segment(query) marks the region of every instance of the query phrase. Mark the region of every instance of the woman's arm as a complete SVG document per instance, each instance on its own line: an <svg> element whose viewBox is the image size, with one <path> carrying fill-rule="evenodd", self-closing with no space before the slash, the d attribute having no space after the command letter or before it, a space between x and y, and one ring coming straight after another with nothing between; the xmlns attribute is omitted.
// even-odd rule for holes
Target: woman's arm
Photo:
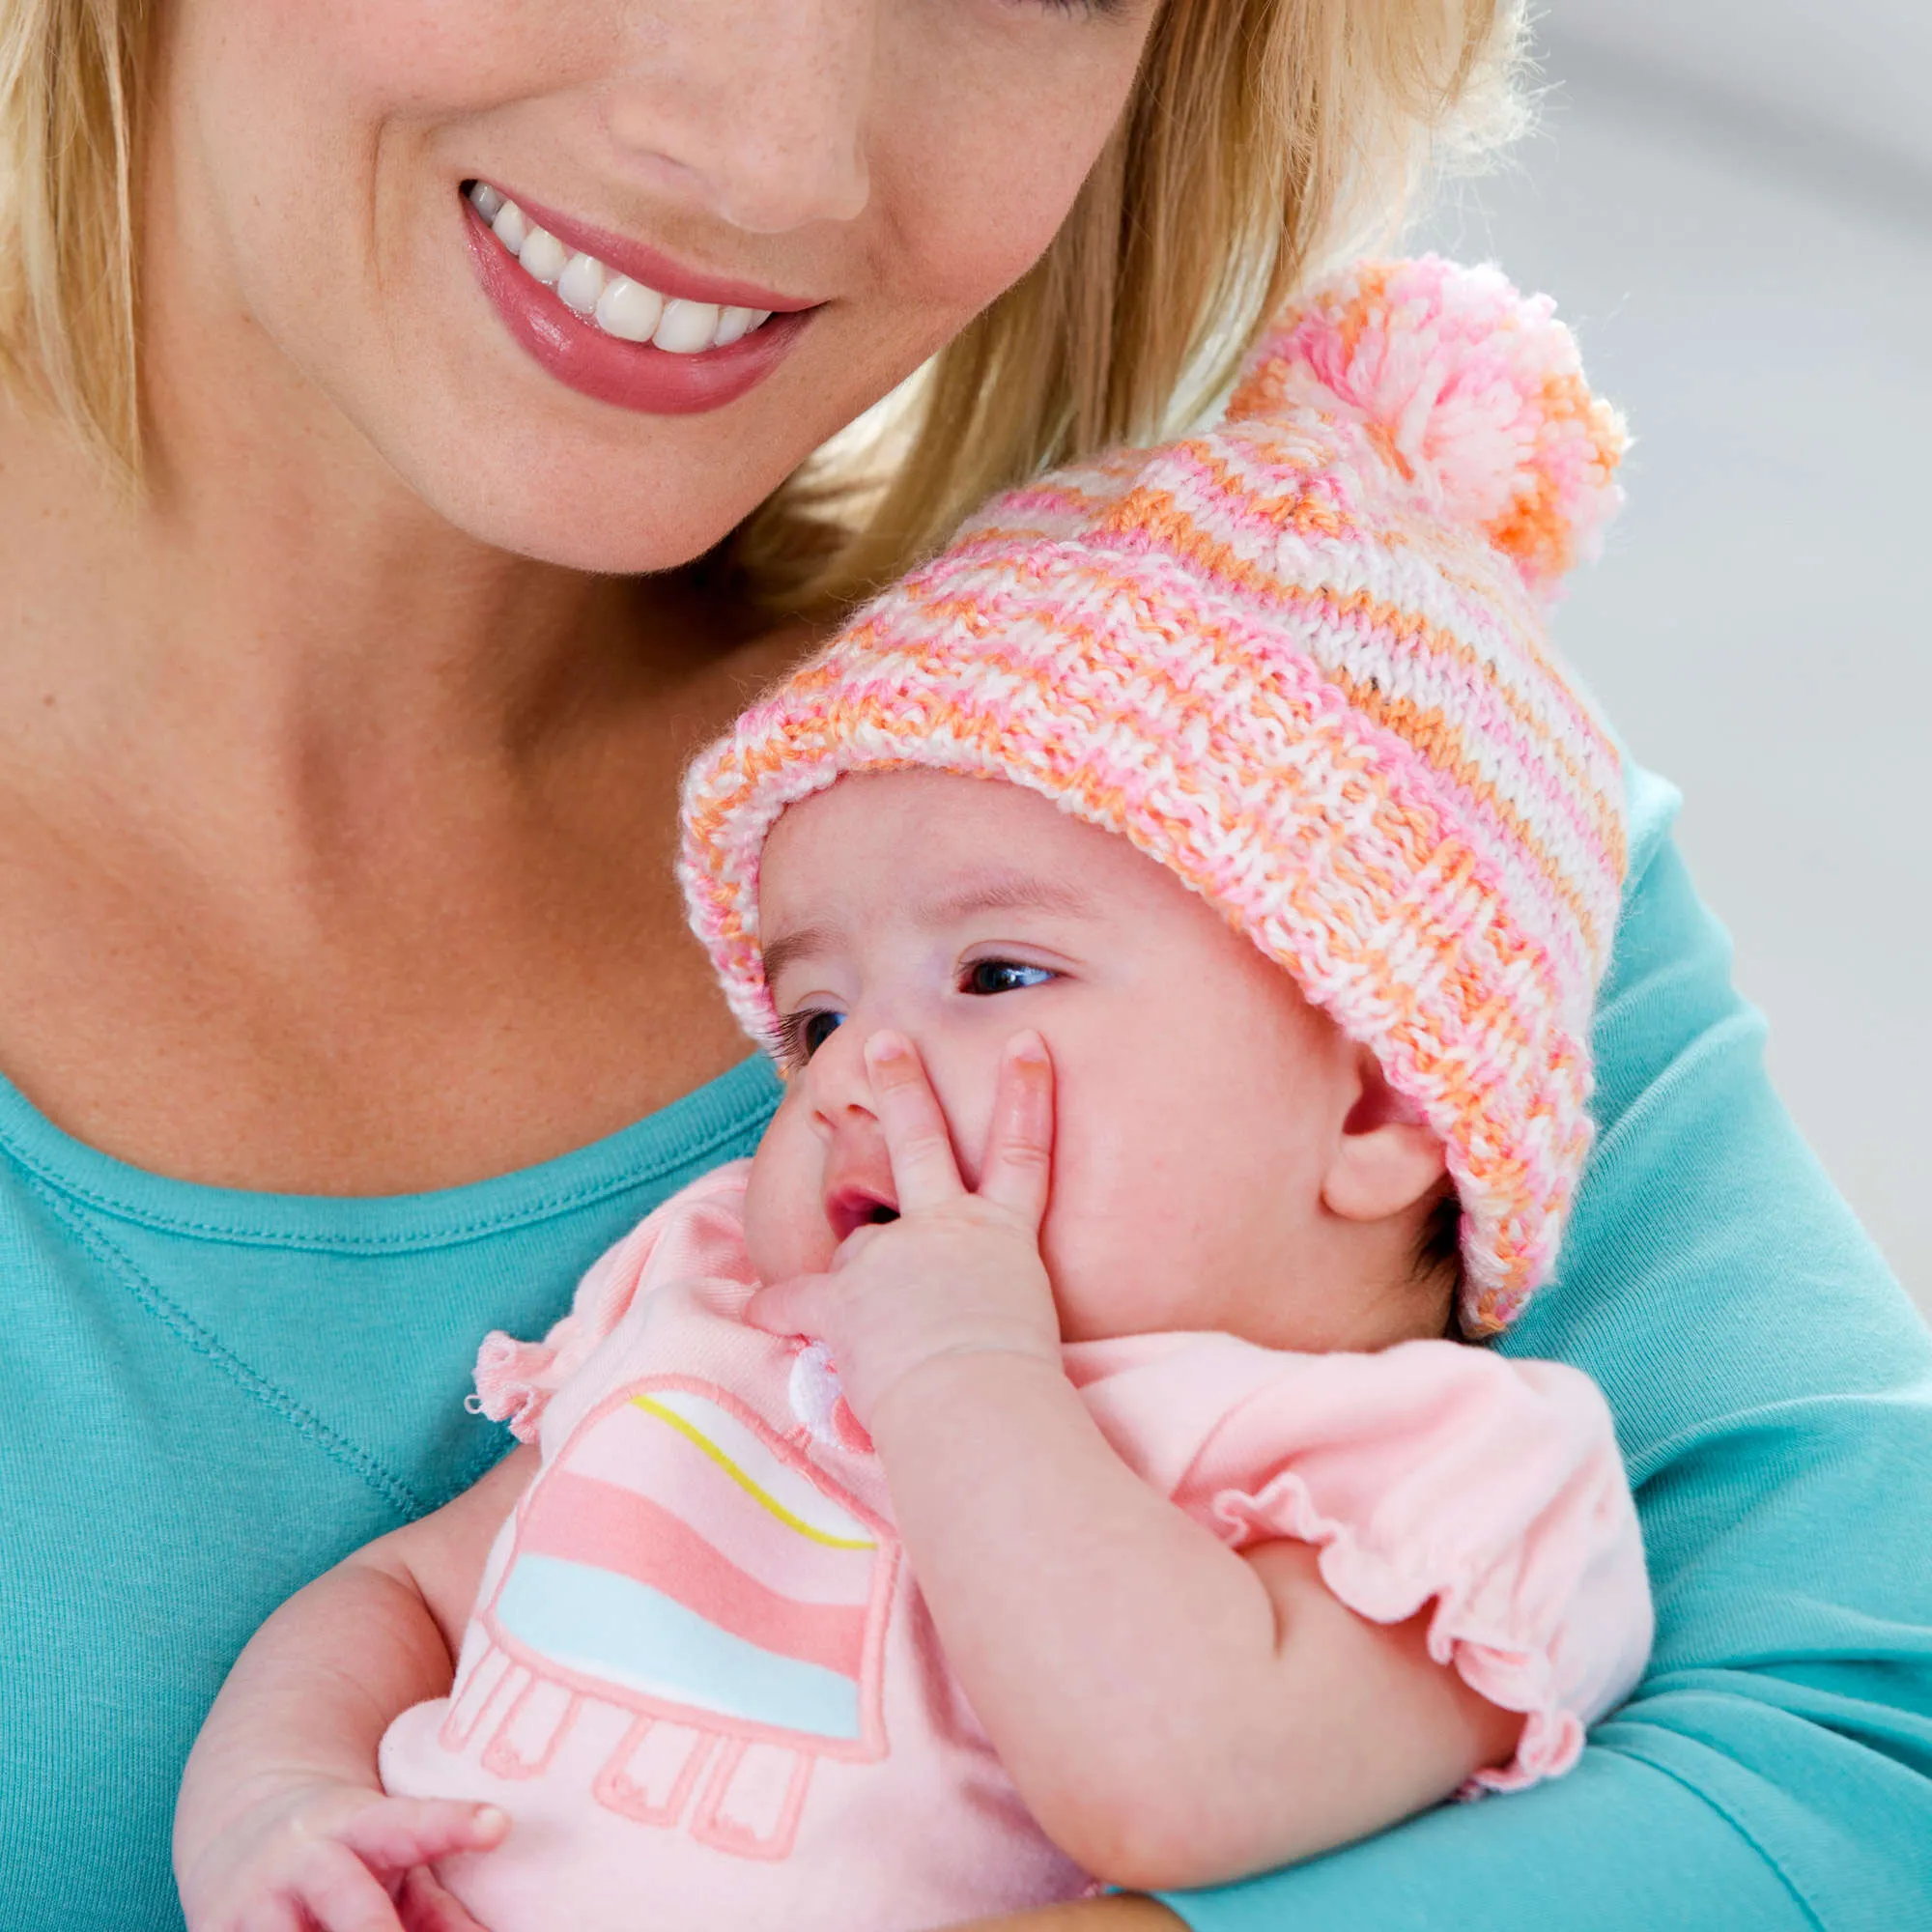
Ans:
<svg viewBox="0 0 1932 1932"><path fill-rule="evenodd" d="M1611 1399L1644 1525L1660 1624L1650 1673L1635 1698L1603 1725L1574 1774L1516 1797L1440 1810L1290 1871L1169 1901L1200 1932L1433 1932L1480 1925L1488 1932L1628 1932L1666 1924L1716 1932L1847 1932L1932 1925L1932 1340L1777 1104L1762 1068L1763 1023L1730 987L1728 942L1696 896L1667 834L1675 795L1641 773L1633 783L1633 877L1597 1035L1601 1139L1565 1252L1563 1279L1536 1300L1504 1350L1564 1359L1590 1372ZM1011 1920L1043 1932L1127 1932L1127 1908L1110 1900L1061 1918Z"/></svg>
<svg viewBox="0 0 1932 1932"><path fill-rule="evenodd" d="M356 1551L286 1603L250 1640L227 1680L190 1754L177 1811L174 1859L191 1932L225 1932L270 1900L297 1905L322 1923L382 1924L387 1886L413 1867L459 1850L486 1849L499 1840L507 1822L488 1806L383 1799L376 1753L386 1727L402 1711L448 1691L456 1650L495 1536L529 1479L536 1451L523 1447L448 1506Z"/></svg>

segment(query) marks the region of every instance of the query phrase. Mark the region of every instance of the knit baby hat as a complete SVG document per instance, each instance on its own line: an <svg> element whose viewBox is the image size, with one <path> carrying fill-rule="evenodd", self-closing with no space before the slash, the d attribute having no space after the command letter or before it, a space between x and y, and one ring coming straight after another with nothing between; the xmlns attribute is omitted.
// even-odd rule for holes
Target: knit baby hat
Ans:
<svg viewBox="0 0 1932 1932"><path fill-rule="evenodd" d="M1251 356L1219 428L1156 449L1125 449L1001 496L943 553L883 594L695 762L684 784L681 874L694 923L747 1030L768 1039L774 1018L760 965L757 879L765 837L785 808L848 773L920 767L1009 781L1134 843L1210 901L1378 1060L1440 1138L1463 1208L1463 1324L1472 1335L1500 1331L1548 1275L1591 1136L1589 1026L1617 915L1626 853L1621 759L1588 700L1548 652L1547 611L1565 573L1596 550L1618 505L1622 423L1584 384L1574 340L1545 298L1522 298L1499 272L1427 259L1361 264L1292 305Z"/></svg>

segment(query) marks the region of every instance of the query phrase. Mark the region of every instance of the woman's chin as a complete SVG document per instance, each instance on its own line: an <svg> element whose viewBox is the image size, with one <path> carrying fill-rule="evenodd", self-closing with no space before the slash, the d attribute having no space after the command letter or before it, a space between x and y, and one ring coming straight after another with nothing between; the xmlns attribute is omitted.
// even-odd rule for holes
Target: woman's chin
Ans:
<svg viewBox="0 0 1932 1932"><path fill-rule="evenodd" d="M495 550L569 570L600 575L638 576L677 569L710 551L756 506L755 499L742 508L709 517L660 511L622 513L608 500L595 503L524 503L497 498L482 503L433 504L459 530Z"/></svg>
<svg viewBox="0 0 1932 1932"><path fill-rule="evenodd" d="M639 575L679 568L708 552L753 511L787 471L776 466L770 477L726 479L705 474L703 465L678 466L674 473L641 473L636 463L597 462L589 449L576 460L555 451L521 452L493 448L474 451L468 460L445 450L416 464L388 452L406 482L437 517L466 536L497 550L560 567L595 574Z"/></svg>

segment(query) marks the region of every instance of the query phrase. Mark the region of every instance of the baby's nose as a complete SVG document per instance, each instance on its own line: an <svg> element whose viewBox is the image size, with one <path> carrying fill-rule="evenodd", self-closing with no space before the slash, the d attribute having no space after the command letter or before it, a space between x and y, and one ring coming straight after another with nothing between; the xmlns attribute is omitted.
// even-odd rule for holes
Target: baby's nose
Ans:
<svg viewBox="0 0 1932 1932"><path fill-rule="evenodd" d="M856 1115L872 1121L870 1084L864 1061L863 1041L849 1023L839 1027L818 1047L796 1077L803 1083L821 1134L835 1131Z"/></svg>

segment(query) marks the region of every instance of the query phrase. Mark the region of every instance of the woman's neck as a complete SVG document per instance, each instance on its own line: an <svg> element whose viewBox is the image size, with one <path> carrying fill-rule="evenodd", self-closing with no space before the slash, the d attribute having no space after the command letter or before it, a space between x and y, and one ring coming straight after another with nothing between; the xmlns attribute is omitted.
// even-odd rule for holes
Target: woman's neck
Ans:
<svg viewBox="0 0 1932 1932"><path fill-rule="evenodd" d="M438 768L537 758L560 735L669 692L718 663L742 627L673 578L640 583L592 577L494 551L441 523L368 450L342 449L355 431L271 440L201 419L156 438L143 497L122 500L62 424L16 405L4 430L7 457L0 469L0 566L12 612L0 657L0 729L17 772L111 757L126 777L152 763L170 776L217 772L224 793L242 785L284 810L333 790L328 774L401 765L421 781Z"/></svg>
<svg viewBox="0 0 1932 1932"><path fill-rule="evenodd" d="M9 909L0 964L0 1067L62 1126L122 1158L195 1180L281 1191L382 1193L445 1185L543 1159L627 1123L731 1065L746 1049L686 931L671 870L678 769L797 640L745 638L752 625L673 577L636 582L593 578L497 554L441 526L374 457L358 466L322 436L251 440L204 421L194 440L157 432L145 498L120 502L66 429L17 405L0 423L0 901Z"/></svg>

